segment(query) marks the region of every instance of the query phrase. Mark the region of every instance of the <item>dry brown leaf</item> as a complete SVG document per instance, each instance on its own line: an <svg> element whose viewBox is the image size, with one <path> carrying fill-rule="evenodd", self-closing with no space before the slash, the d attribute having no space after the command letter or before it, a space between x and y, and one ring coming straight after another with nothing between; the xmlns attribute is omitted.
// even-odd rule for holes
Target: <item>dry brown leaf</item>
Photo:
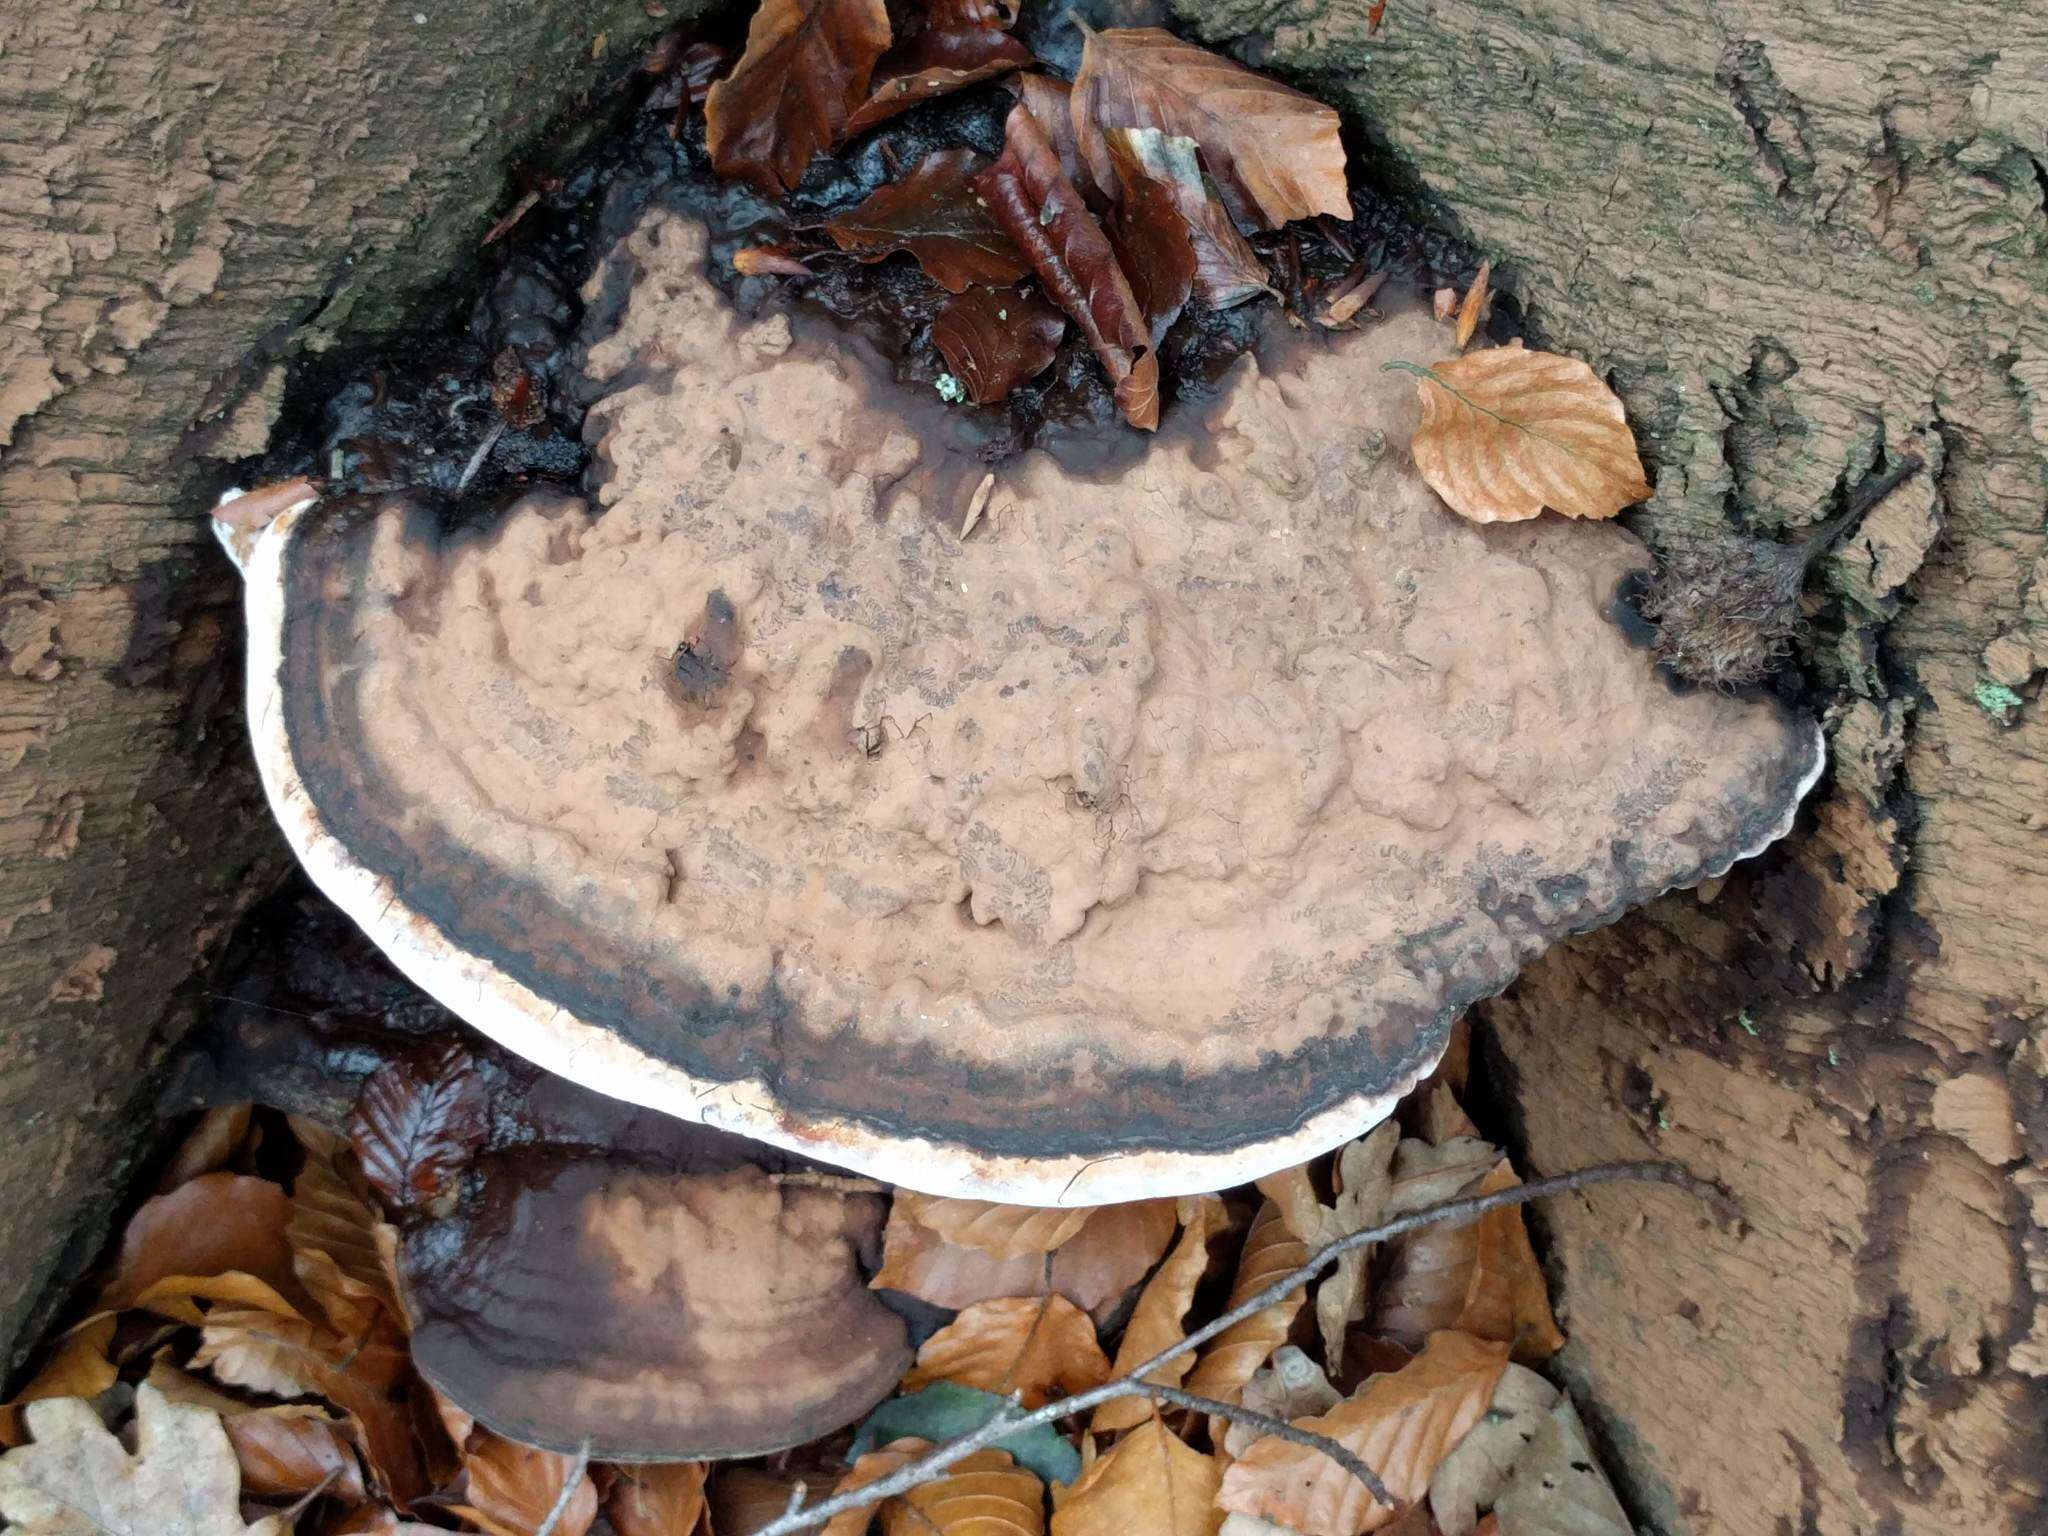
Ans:
<svg viewBox="0 0 2048 1536"><path fill-rule="evenodd" d="M254 1276L274 1290L294 1299L298 1290L285 1231L290 1206L284 1190L269 1180L223 1172L201 1174L166 1194L154 1196L137 1209L124 1231L114 1272L101 1293L99 1308L116 1309L131 1306L156 1283L171 1277L210 1277L235 1272Z"/></svg>
<svg viewBox="0 0 2048 1536"><path fill-rule="evenodd" d="M1071 109L1081 152L1099 186L1117 185L1103 135L1116 128L1152 128L1194 140L1228 210L1241 227L1268 228L1325 213L1348 220L1351 215L1338 113L1312 98L1157 28L1115 29L1093 34L1084 28L1084 50L1073 88Z"/></svg>
<svg viewBox="0 0 2048 1536"><path fill-rule="evenodd" d="M1481 1138L1460 1136L1438 1144L1411 1138L1401 1140L1394 1153L1391 1184L1383 1219L1390 1220L1443 1202L1468 1191L1501 1161L1501 1151Z"/></svg>
<svg viewBox="0 0 2048 1536"><path fill-rule="evenodd" d="M574 1471L578 1484L553 1529L557 1536L584 1536L596 1519L598 1504L596 1489L588 1474L576 1468L574 1457L513 1442L479 1428L472 1434L463 1459L467 1485L466 1502L453 1507L457 1514L491 1536L533 1536L550 1514Z"/></svg>
<svg viewBox="0 0 2048 1536"><path fill-rule="evenodd" d="M1440 322L1451 320L1457 311L1459 296L1454 288L1444 287L1436 290L1433 295L1432 307L1434 319Z"/></svg>
<svg viewBox="0 0 2048 1536"><path fill-rule="evenodd" d="M1343 1400L1343 1394L1334 1387L1321 1367L1295 1346L1288 1344L1277 1348L1268 1364L1253 1374L1241 1393L1240 1402L1243 1407L1288 1422L1327 1412ZM1263 1435L1255 1426L1231 1421L1225 1432L1221 1449L1233 1460Z"/></svg>
<svg viewBox="0 0 2048 1536"><path fill-rule="evenodd" d="M1209 1263L1208 1241L1228 1220L1221 1200L1206 1195L1192 1206L1178 1242L1142 1290L1123 1335L1112 1368L1113 1377L1128 1374L1143 1362L1175 1344L1185 1336L1184 1320ZM1141 1398L1117 1398L1099 1406L1090 1424L1096 1434L1134 1428L1153 1413L1150 1404ZM1177 1387L1192 1364L1192 1356L1183 1355L1149 1372L1146 1381Z"/></svg>
<svg viewBox="0 0 2048 1536"><path fill-rule="evenodd" d="M1484 260L1465 295L1458 313L1454 336L1457 347L1461 350L1467 346L1477 329L1490 297L1490 260Z"/></svg>
<svg viewBox="0 0 2048 1536"><path fill-rule="evenodd" d="M1092 1463L1058 1501L1051 1523L1052 1536L1213 1536L1222 1518L1215 1505L1221 1474L1214 1459L1192 1449L1155 1417L1121 1438L1112 1450Z"/></svg>
<svg viewBox="0 0 2048 1536"><path fill-rule="evenodd" d="M710 1528L718 1536L751 1536L786 1513L792 1494L799 1484L808 1481L790 1473L771 1473L760 1468L734 1463L716 1464L709 1480Z"/></svg>
<svg viewBox="0 0 2048 1536"><path fill-rule="evenodd" d="M337 1159L345 1146L337 1142L330 1150L307 1146L305 1162L293 1183L290 1218L286 1230L297 1277L330 1322L346 1338L367 1334L382 1316L404 1326L405 1315L379 1251L375 1233L377 1214L348 1182Z"/></svg>
<svg viewBox="0 0 2048 1536"><path fill-rule="evenodd" d="M33 1442L0 1456L0 1517L23 1536L283 1536L284 1523L274 1515L247 1525L239 1512L240 1475L233 1450L217 1416L203 1408L170 1402L145 1382L136 1392L135 1453L131 1456L86 1401L55 1397L29 1405L25 1413Z"/></svg>
<svg viewBox="0 0 2048 1536"><path fill-rule="evenodd" d="M158 1181L157 1193L166 1193L198 1176L223 1169L241 1148L248 1135L253 1109L251 1104L209 1108L203 1112L172 1157Z"/></svg>
<svg viewBox="0 0 2048 1536"><path fill-rule="evenodd" d="M1429 1505L1444 1536L1471 1536L1482 1510L1492 1506L1508 1473L1560 1397L1558 1389L1526 1367L1510 1363L1497 1386L1486 1414L1439 1465L1430 1482Z"/></svg>
<svg viewBox="0 0 2048 1536"><path fill-rule="evenodd" d="M712 85L705 102L708 149L718 175L744 177L770 198L795 187L814 154L842 136L852 112L867 98L873 68L891 41L891 30L883 0L763 0L751 19L744 52L731 74Z"/></svg>
<svg viewBox="0 0 2048 1536"><path fill-rule="evenodd" d="M1521 521L1537 516L1547 506L1569 517L1607 519L1651 494L1620 399L1581 360L1525 349L1519 342L1462 355L1428 368L1400 365L1417 374L1424 416L1411 444L1416 469L1455 512L1476 522Z"/></svg>
<svg viewBox="0 0 2048 1536"><path fill-rule="evenodd" d="M1462 1224L1439 1223L1413 1232L1399 1242L1372 1309L1375 1330L1401 1343L1414 1345L1437 1330L1452 1329L1514 1345L1516 1358L1526 1363L1541 1362L1565 1343L1549 1307L1547 1284L1529 1243L1521 1209L1509 1206ZM1520 1182L1504 1158L1471 1191L1478 1195L1514 1188Z"/></svg>
<svg viewBox="0 0 2048 1536"><path fill-rule="evenodd" d="M1497 1520L1500 1536L1631 1536L1633 1529L1592 1451L1572 1400L1564 1396L1551 1408L1508 1473L1489 1519Z"/></svg>
<svg viewBox="0 0 2048 1536"><path fill-rule="evenodd" d="M1283 1299L1238 1322L1208 1342L1186 1383L1189 1392L1226 1402L1236 1402L1245 1384L1285 1338L1306 1296L1299 1287ZM1307 1261L1311 1249L1289 1230L1279 1205L1269 1199L1262 1205L1247 1236L1225 1311L1233 1309Z"/></svg>
<svg viewBox="0 0 2048 1536"><path fill-rule="evenodd" d="M1350 328L1357 315L1376 294L1388 276L1388 268L1374 271L1361 271L1353 278L1347 278L1333 291L1317 321L1326 328Z"/></svg>
<svg viewBox="0 0 2048 1536"><path fill-rule="evenodd" d="M1478 1138L1477 1128L1464 1111L1449 1083L1441 1079L1433 1079L1427 1089L1409 1101L1418 1135L1429 1143L1442 1144L1461 1138Z"/></svg>
<svg viewBox="0 0 2048 1536"><path fill-rule="evenodd" d="M1119 1296L1145 1276L1172 1239L1177 1220L1175 1201L1160 1200L1096 1207L1082 1231L1051 1255L1049 1279L1046 1255L1026 1253L1007 1260L949 1242L911 1218L900 1206L892 1210L884 1236L883 1262L870 1286L896 1289L937 1305L957 1309L981 1300L1056 1292L1090 1313Z"/></svg>
<svg viewBox="0 0 2048 1536"><path fill-rule="evenodd" d="M693 1536L707 1511L706 1482L709 1466L701 1461L615 1468L616 1478L604 1505L604 1513L618 1536Z"/></svg>
<svg viewBox="0 0 2048 1536"><path fill-rule="evenodd" d="M299 1307L261 1279L243 1273L231 1272L212 1276L173 1275L160 1278L134 1297L131 1306L195 1326L205 1320L197 1301L260 1309L281 1317L297 1319L304 1316ZM298 1287L294 1293L304 1299Z"/></svg>
<svg viewBox="0 0 2048 1536"><path fill-rule="evenodd" d="M1090 1317L1065 1298L1056 1294L1038 1298L1009 1298L979 1302L963 1310L954 1321L931 1336L918 1350L916 1366L905 1376L900 1389L910 1393L939 1380L1007 1396L1016 1391L1026 1408L1035 1409L1056 1396L1070 1396L1109 1380L1110 1366L1098 1343Z"/></svg>
<svg viewBox="0 0 2048 1536"><path fill-rule="evenodd" d="M1387 1121L1366 1137L1342 1147L1336 1162L1337 1197L1327 1222L1328 1242L1340 1239L1382 1222L1392 1187L1391 1163L1400 1138L1397 1127ZM1365 1317L1368 1267L1376 1244L1342 1254L1319 1283L1316 1295L1316 1315L1328 1369L1334 1374L1341 1370L1346 1338L1351 1325Z"/></svg>
<svg viewBox="0 0 2048 1536"><path fill-rule="evenodd" d="M216 1307L203 1327L201 1343L192 1360L193 1368L206 1370L225 1383L272 1396L293 1397L316 1395L346 1350L342 1342L325 1328L300 1318L285 1318L259 1308Z"/></svg>
<svg viewBox="0 0 2048 1536"><path fill-rule="evenodd" d="M1290 1233L1312 1248L1320 1247L1328 1240L1325 1235L1328 1219L1333 1213L1322 1204L1307 1165L1303 1164L1275 1172L1257 1180L1256 1186L1264 1197L1278 1207L1282 1218Z"/></svg>
<svg viewBox="0 0 2048 1536"><path fill-rule="evenodd" d="M1044 1487L1036 1475L1015 1465L1007 1453L987 1448L963 1458L940 1477L882 1505L881 1523L884 1536L1044 1536Z"/></svg>
<svg viewBox="0 0 2048 1536"><path fill-rule="evenodd" d="M833 1496L851 1492L897 1471L932 1448L932 1442L916 1437L905 1437L877 1450L861 1455L833 1488ZM820 1536L864 1536L878 1507L870 1503L832 1516L822 1528Z"/></svg>
<svg viewBox="0 0 2048 1536"><path fill-rule="evenodd" d="M116 1320L111 1314L89 1319L61 1336L53 1352L14 1400L0 1407L0 1445L16 1446L26 1438L26 1426L20 1409L30 1402L52 1398L95 1398L118 1381L119 1373L106 1354L115 1332Z"/></svg>
<svg viewBox="0 0 2048 1536"><path fill-rule="evenodd" d="M956 1245L974 1248L1000 1258L1050 1252L1078 1234L1092 1216L1095 1208L1048 1209L924 1195L900 1189L895 1196L896 1205L914 1220Z"/></svg>
<svg viewBox="0 0 2048 1536"><path fill-rule="evenodd" d="M1506 1346L1451 1333L1433 1335L1425 1351L1400 1372L1373 1378L1353 1397L1323 1416L1303 1421L1298 1427L1336 1440L1374 1469L1401 1505L1422 1498L1439 1463L1485 1412L1506 1364ZM1356 1536L1392 1523L1397 1512L1379 1504L1362 1484L1316 1448L1269 1436L1254 1443L1225 1473L1218 1502L1223 1509L1274 1521L1310 1536Z"/></svg>
<svg viewBox="0 0 2048 1536"><path fill-rule="evenodd" d="M225 1414L221 1420L238 1459L244 1495L297 1497L319 1490L346 1502L357 1502L367 1497L361 1468L341 1421L312 1405L290 1404Z"/></svg>

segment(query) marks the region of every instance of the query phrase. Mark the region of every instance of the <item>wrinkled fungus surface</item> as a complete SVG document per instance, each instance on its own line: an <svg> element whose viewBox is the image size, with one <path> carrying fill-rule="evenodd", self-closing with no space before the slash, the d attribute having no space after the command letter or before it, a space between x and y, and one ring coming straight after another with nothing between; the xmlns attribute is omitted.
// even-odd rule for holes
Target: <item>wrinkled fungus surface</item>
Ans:
<svg viewBox="0 0 2048 1536"><path fill-rule="evenodd" d="M1670 689L1607 614L1618 585L1647 555L1624 529L1551 520L1482 529L1456 520L1414 474L1405 449L1418 417L1412 378L1379 365L1446 356L1449 332L1418 315L1246 356L1205 403L1181 402L1148 450L1080 469L1038 449L1003 464L971 535L959 531L985 471L956 413L895 386L860 342L781 312L741 315L707 281L702 227L657 207L623 243L587 295L609 329L588 348L592 497L530 494L486 527L454 531L396 500L283 520L251 572L258 706L276 688L275 729L259 729L275 802L316 878L452 1008L549 1066L608 1090L937 1190L1083 1202L1227 1183L1351 1136L1437 1058L1449 1020L1556 938L1719 870L1780 834L1819 765L1816 733L1774 706Z"/></svg>

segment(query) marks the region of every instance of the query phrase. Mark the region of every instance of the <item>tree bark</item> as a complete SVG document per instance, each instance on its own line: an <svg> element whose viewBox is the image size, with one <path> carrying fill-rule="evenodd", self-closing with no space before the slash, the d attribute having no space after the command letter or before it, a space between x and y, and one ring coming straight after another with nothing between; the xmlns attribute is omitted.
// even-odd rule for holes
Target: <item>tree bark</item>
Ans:
<svg viewBox="0 0 2048 1536"><path fill-rule="evenodd" d="M190 982L218 937L285 858L250 770L240 728L239 595L205 528L228 460L262 446L294 356L396 326L454 267L508 196L504 169L575 94L619 73L645 38L692 8L630 0L389 0L117 5L98 0L0 0L0 695L0 1254L0 1364L32 1333L53 1279L96 1251L123 1158L150 1123L139 1094L199 990Z"/></svg>
<svg viewBox="0 0 2048 1536"><path fill-rule="evenodd" d="M1670 896L1621 926L1559 948L1481 1015L1480 1032L1513 1082L1511 1117L1536 1172L1655 1151L1727 1182L1748 1211L1740 1234L1718 1234L1675 1205L1587 1198L1555 1205L1545 1226L1574 1342L1560 1362L1627 1469L1637 1514L1659 1530L1727 1533L2016 1530L2048 1527L2048 938L2048 720L2036 700L2048 631L2048 11L1968 0L1883 0L1847 8L1804 1L1389 0L1377 30L1363 0L1180 0L1196 30L1260 63L1315 78L1349 101L1385 162L1486 254L1537 343L1590 358L1623 392L1658 486L1641 528L1657 544L1737 525L1773 533L1813 522L1879 455L1918 450L1931 465L1829 559L1805 660L1826 707L1834 767L1790 843L1714 890Z"/></svg>

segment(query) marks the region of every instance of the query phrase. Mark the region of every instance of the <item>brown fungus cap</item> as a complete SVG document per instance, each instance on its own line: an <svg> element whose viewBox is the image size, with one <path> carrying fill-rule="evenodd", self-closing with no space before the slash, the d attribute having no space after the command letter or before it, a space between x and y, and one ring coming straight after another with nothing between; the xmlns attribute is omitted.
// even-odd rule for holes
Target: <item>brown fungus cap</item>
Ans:
<svg viewBox="0 0 2048 1536"><path fill-rule="evenodd" d="M288 513L260 535L249 569L252 719L272 804L313 877L426 988L501 1043L589 1086L935 1193L1079 1205L1223 1186L1302 1159L1373 1124L1440 1053L1450 1020L1556 939L1723 870L1782 834L1821 764L1817 729L1771 704L1671 689L1611 617L1617 586L1648 559L1625 529L1552 520L1481 528L1456 520L1414 474L1405 449L1418 418L1411 379L1380 364L1441 358L1449 333L1417 315L1234 369L1210 403L1182 405L1146 452L1084 474L1039 451L1004 464L968 538L960 527L987 466L959 449L967 418L906 394L855 340L735 312L706 279L703 229L658 209L625 242L589 297L627 290L610 334L591 347L594 502L530 495L485 529L451 532L402 503Z"/></svg>
<svg viewBox="0 0 2048 1536"><path fill-rule="evenodd" d="M411 1226L399 1254L416 1364L429 1381L486 1426L521 1441L573 1453L587 1438L593 1460L686 1460L755 1455L805 1442L854 1421L891 1391L912 1359L903 1322L870 1294L855 1259L876 1247L885 1202L739 1163L726 1169L675 1174L624 1170L604 1158L493 1153L474 1168L464 1200L452 1216Z"/></svg>

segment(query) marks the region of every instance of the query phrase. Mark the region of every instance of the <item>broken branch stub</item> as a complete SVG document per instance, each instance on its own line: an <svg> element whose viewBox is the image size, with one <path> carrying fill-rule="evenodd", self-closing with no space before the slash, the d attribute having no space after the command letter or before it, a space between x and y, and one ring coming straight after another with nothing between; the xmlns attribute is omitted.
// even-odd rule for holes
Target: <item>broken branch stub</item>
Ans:
<svg viewBox="0 0 2048 1536"><path fill-rule="evenodd" d="M730 310L704 277L705 233L678 213L653 211L615 257L636 280L612 331L587 343L599 504L533 493L488 527L455 531L399 501L287 513L258 536L248 571L252 728L273 808L313 877L424 987L509 1048L596 1089L925 1191L1045 1205L1103 1203L1226 1186L1302 1160L1374 1125L1441 1054L1451 1019L1555 940L1717 873L1781 835L1821 766L1816 727L1774 704L1671 689L1609 615L1618 586L1648 560L1626 529L1550 519L1480 528L1454 518L1399 453L1420 420L1412 383L1381 364L1442 361L1450 339L1417 315L1289 355L1284 382L1246 358L1206 404L1182 403L1115 476L1077 472L1038 452L1001 467L1001 516L963 542L957 514L986 472L938 401L910 396L855 342Z"/></svg>

